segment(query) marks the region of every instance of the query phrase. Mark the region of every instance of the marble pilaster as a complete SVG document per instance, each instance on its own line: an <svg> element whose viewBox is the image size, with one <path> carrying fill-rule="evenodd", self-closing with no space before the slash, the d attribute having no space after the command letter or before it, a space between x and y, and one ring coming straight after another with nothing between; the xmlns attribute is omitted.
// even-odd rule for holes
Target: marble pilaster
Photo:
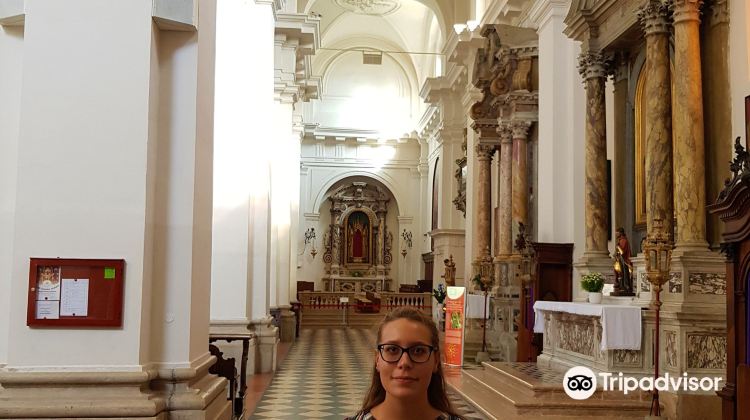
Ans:
<svg viewBox="0 0 750 420"><path fill-rule="evenodd" d="M646 184L648 188L646 197L647 209L647 230L651 235L654 218L662 220L666 232L671 233L673 229L672 165L671 97L669 47L668 6L660 0L651 0L639 12L639 18L645 29L647 51L646 65L647 79L645 95L648 103L646 111Z"/></svg>
<svg viewBox="0 0 750 420"><path fill-rule="evenodd" d="M674 128L675 135L674 168L675 201L677 219L676 254L686 251L707 249L706 235L705 158L702 78L700 55L700 38L699 33L701 0L677 0L673 2L674 36L674 63L676 70L674 85Z"/></svg>
<svg viewBox="0 0 750 420"><path fill-rule="evenodd" d="M512 188L512 144L513 140L512 135L512 131L508 125L503 125L499 130L501 140L500 149L499 174L498 181L498 201L500 204L500 208L496 233L498 237L498 249L496 253L498 256L509 255L512 253Z"/></svg>

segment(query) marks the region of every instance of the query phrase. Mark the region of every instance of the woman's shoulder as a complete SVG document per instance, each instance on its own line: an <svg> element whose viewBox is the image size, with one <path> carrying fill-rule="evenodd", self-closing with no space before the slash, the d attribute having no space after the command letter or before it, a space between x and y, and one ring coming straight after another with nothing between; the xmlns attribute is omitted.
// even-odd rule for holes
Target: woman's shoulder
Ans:
<svg viewBox="0 0 750 420"><path fill-rule="evenodd" d="M374 418L372 414L368 411L361 411L350 417L348 417L344 420L373 420Z"/></svg>

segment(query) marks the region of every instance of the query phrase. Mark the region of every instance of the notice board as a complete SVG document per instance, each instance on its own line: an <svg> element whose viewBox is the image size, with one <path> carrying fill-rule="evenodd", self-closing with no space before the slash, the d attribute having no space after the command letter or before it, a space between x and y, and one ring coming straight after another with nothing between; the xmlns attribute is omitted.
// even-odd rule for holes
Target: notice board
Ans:
<svg viewBox="0 0 750 420"><path fill-rule="evenodd" d="M27 316L27 325L33 327L122 327L123 303L124 259L75 259L53 258L30 258Z"/></svg>

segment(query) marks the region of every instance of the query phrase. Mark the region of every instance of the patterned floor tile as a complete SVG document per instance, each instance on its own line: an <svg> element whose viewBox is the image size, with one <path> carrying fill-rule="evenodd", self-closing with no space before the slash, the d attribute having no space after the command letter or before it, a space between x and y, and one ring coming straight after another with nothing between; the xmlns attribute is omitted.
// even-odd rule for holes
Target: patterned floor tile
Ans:
<svg viewBox="0 0 750 420"><path fill-rule="evenodd" d="M371 380L375 331L368 329L317 329L313 330L302 330L263 396L251 418L264 419L341 419L358 411ZM452 403L456 409L470 420L485 420L483 416L475 412L473 408L455 395L449 394Z"/></svg>

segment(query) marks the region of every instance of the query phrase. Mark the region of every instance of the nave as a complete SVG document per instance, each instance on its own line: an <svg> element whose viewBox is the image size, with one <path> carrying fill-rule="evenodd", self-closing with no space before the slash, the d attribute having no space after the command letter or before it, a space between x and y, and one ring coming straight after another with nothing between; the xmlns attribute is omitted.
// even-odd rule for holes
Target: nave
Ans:
<svg viewBox="0 0 750 420"><path fill-rule="evenodd" d="M251 416L252 419L341 419L357 412L361 406L363 398L369 386L372 367L372 350L375 344L375 329L333 328L331 329L303 329L284 360L280 364L271 383ZM469 420L486 419L453 394L449 394L453 405Z"/></svg>

